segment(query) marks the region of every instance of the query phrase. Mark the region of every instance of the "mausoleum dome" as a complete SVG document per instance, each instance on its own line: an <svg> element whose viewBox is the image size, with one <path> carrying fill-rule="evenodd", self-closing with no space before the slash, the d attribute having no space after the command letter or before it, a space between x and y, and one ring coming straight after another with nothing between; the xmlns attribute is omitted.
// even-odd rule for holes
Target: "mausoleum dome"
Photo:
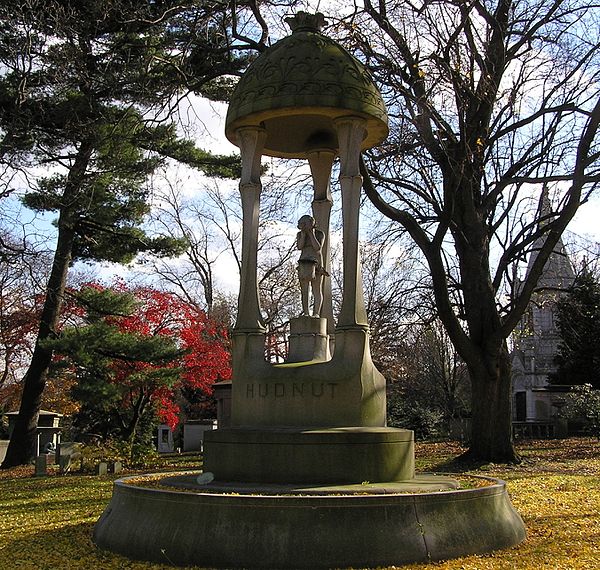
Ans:
<svg viewBox="0 0 600 570"><path fill-rule="evenodd" d="M295 17L287 19L293 32L269 48L253 62L238 83L230 101L226 122L226 137L236 145L236 130L245 126L262 126L268 131L263 154L286 158L303 158L311 150L328 148L337 149L337 138L333 120L347 116L357 116L365 119L367 132L361 148L367 149L383 141L388 133L387 112L380 93L366 68L335 41L321 34L318 30L324 21L323 15L298 12Z"/></svg>

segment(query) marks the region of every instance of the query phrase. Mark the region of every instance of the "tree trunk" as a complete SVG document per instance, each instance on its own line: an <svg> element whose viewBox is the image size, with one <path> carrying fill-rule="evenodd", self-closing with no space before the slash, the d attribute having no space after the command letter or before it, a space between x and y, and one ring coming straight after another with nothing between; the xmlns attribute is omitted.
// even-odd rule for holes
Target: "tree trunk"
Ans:
<svg viewBox="0 0 600 570"><path fill-rule="evenodd" d="M38 336L30 365L24 379L23 392L19 411L4 461L1 468L7 468L28 463L34 458L39 414L42 402L42 396L46 383L47 375L52 359L52 351L44 346L44 341L55 334L61 309L73 244L74 232L72 228L64 228L59 229L59 236L54 261L48 283L46 296L42 314Z"/></svg>
<svg viewBox="0 0 600 570"><path fill-rule="evenodd" d="M481 351L480 364L475 366L467 364L471 376L472 394L472 407L471 442L465 457L472 460L499 463L513 463L521 461L514 448L512 437L512 415L511 372L510 359L506 343L503 342L501 346L493 352L486 348Z"/></svg>
<svg viewBox="0 0 600 570"><path fill-rule="evenodd" d="M134 444L137 427L145 411L146 407L149 402L143 392L142 392L134 406L133 415L129 423L125 425L122 434L123 439L130 442L131 446Z"/></svg>
<svg viewBox="0 0 600 570"><path fill-rule="evenodd" d="M54 336L58 325L66 285L68 270L71 261L74 241L76 216L73 205L80 190L93 149L92 144L82 144L68 176L63 195L63 203L58 222L58 235L56 249L50 276L48 281L38 334L30 365L24 378L23 392L20 407L5 458L1 466L4 469L29 463L34 457L39 415L48 372L54 352L44 346L44 341Z"/></svg>
<svg viewBox="0 0 600 570"><path fill-rule="evenodd" d="M512 437L512 422L511 365L506 340L502 333L502 323L496 303L496 293L490 276L489 257L489 241L484 214L476 208L476 201L472 198L480 195L479 182L474 175L470 180L457 182L455 187L469 188L469 192L456 196L455 206L461 222L462 232L452 230L458 256L464 304L463 308L467 325L469 340L460 351L470 373L472 390L472 422L470 447L467 456L473 460L506 463L517 462L519 458L514 449Z"/></svg>

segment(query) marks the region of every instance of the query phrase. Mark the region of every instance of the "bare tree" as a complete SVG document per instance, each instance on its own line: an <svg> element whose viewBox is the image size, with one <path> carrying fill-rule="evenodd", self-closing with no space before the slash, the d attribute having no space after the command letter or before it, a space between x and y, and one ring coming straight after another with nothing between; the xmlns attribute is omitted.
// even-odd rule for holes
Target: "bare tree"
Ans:
<svg viewBox="0 0 600 570"><path fill-rule="evenodd" d="M430 296L431 286L428 272L418 257L413 244L405 238L400 238L386 228L379 228L369 233L361 245L362 273L366 307L369 320L371 354L378 369L385 375L389 382L393 382L402 376L401 369L404 365L398 358L407 328L429 322L435 318L435 308Z"/></svg>
<svg viewBox="0 0 600 570"><path fill-rule="evenodd" d="M156 210L155 222L162 231L178 239L183 238L188 245L184 255L177 259L162 259L154 262L154 271L185 299L202 306L211 314L216 300L222 298L224 291L220 290L217 262L224 257L239 271L241 264L240 254L242 219L241 205L238 192L221 181L210 181L203 185L195 197L185 196L181 189L185 184L180 181L174 184L163 184L156 192L159 206ZM258 251L259 255L258 276L259 291L269 346L274 349L273 358L285 357L285 344L282 340L288 319L299 312L297 308L298 287L295 265L292 261L295 254L295 220L302 203L300 196L306 183L306 176L294 167L287 170L277 167L278 175L273 174L265 186L261 203Z"/></svg>
<svg viewBox="0 0 600 570"><path fill-rule="evenodd" d="M1 231L0 240L6 247L5 254L0 259L0 388L19 383L25 370L32 353L40 317L42 296L49 263L48 256L33 249L28 242L6 231Z"/></svg>
<svg viewBox="0 0 600 570"><path fill-rule="evenodd" d="M214 214L214 209L225 208L225 200L216 183L214 188L205 187L203 202L183 197L174 184L166 178L164 188L159 194L159 205L154 214L155 221L162 231L175 238L184 240L187 246L182 258L154 260L154 270L164 283L168 285L189 302L202 307L211 315L215 299L214 266L220 256L226 252L233 251L231 247L239 238L229 226L230 222L229 212L226 208L224 218L217 218Z"/></svg>
<svg viewBox="0 0 600 570"><path fill-rule="evenodd" d="M346 44L366 62L387 99L391 124L390 138L366 157L361 168L367 195L383 214L401 225L421 249L429 268L437 310L449 336L467 366L472 382L472 435L469 455L476 460L518 461L512 442L511 415L511 374L507 340L524 311L549 256L580 205L585 202L600 180L598 137L600 102L596 85L599 77L598 4L575 0L497 1L374 2L366 0L363 8L339 23L338 30ZM540 236L545 238L527 278L516 286L514 276ZM535 207L544 187L550 195L549 208ZM449 291L460 294L457 305Z"/></svg>

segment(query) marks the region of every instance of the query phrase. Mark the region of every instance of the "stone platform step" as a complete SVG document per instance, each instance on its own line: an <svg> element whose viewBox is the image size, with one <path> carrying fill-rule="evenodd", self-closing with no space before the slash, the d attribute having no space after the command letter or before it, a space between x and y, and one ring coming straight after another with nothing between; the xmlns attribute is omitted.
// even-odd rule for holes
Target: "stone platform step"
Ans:
<svg viewBox="0 0 600 570"><path fill-rule="evenodd" d="M339 485L312 485L308 486L287 484L252 484L241 482L231 482L213 481L207 484L198 484L198 473L166 477L160 480L162 485L204 493L233 493L241 495L301 495L305 496L322 495L373 495L435 492L458 489L459 485L458 481L448 476L442 476L430 474L420 474L411 480L394 482L376 483L365 481L359 484Z"/></svg>

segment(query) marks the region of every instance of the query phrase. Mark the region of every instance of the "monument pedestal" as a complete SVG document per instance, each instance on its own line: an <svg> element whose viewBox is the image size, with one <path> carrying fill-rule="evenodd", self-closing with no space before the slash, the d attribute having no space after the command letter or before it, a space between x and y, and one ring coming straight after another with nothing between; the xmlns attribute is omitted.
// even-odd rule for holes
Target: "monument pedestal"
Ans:
<svg viewBox="0 0 600 570"><path fill-rule="evenodd" d="M146 487L136 484L135 477L116 481L111 502L94 529L93 540L98 546L130 557L161 563L217 568L320 570L343 568L387 567L416 562L426 563L461 556L484 553L514 545L526 538L523 523L511 504L503 481L481 478L486 486L455 490L449 477L418 476L415 480L393 485L371 485L366 482L352 486L277 487L270 485L219 485L217 481L205 485L197 484L197 474L163 473L165 488Z"/></svg>
<svg viewBox="0 0 600 570"><path fill-rule="evenodd" d="M305 316L290 319L290 324L289 347L287 362L291 363L309 361L322 362L330 360L331 356L329 350L329 337L327 333L327 318Z"/></svg>
<svg viewBox="0 0 600 570"><path fill-rule="evenodd" d="M204 470L213 473L217 481L241 481L258 483L331 484L359 484L366 481L374 483L412 480L415 476L413 431L385 427L375 428L357 427L351 428L312 429L273 428L269 429L247 428L234 428L214 430L205 435L204 447L205 451Z"/></svg>
<svg viewBox="0 0 600 570"><path fill-rule="evenodd" d="M385 379L375 367L370 356L367 331L362 329L336 331L336 350L332 359L324 362L310 360L273 365L265 361L262 354L258 357L248 349L260 338L256 335L237 333L233 337L232 411L231 427L242 427L255 429L284 427L300 429L341 427L385 427ZM264 335L262 347L264 353Z"/></svg>

